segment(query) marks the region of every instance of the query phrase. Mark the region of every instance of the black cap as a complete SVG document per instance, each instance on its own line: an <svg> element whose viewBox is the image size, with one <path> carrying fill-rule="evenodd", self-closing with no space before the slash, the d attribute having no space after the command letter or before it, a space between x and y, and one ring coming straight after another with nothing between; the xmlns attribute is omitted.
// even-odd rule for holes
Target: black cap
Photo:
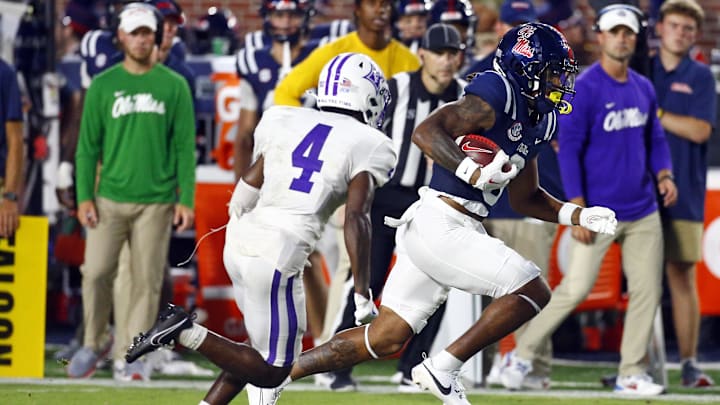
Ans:
<svg viewBox="0 0 720 405"><path fill-rule="evenodd" d="M464 49L464 45L462 42L461 37L457 29L450 25L441 23L436 23L429 27L423 36L421 46L421 48L427 49L433 51L438 51L444 49L455 49L460 50Z"/></svg>

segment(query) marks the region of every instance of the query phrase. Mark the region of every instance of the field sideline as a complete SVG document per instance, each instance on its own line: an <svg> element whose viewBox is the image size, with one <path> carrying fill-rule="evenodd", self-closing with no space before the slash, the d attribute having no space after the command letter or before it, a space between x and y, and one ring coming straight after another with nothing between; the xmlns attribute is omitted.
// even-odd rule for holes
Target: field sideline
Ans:
<svg viewBox="0 0 720 405"><path fill-rule="evenodd" d="M0 378L0 404L25 405L68 404L76 405L117 404L148 404L167 405L198 404L212 383L212 377L190 377L156 376L148 382L120 383L112 380L110 370L99 370L94 378L86 380L77 380L64 378L63 363L53 359L52 351L47 352L44 379L20 379ZM679 372L677 364L667 364L670 384L667 394L651 398L620 397L599 384L600 377L614 372L615 364L606 362L586 362L555 360L553 364L552 390L542 392L532 391L512 392L497 388L468 388L469 399L472 404L510 405L514 404L535 405L555 405L668 404L688 405L693 404L720 404L720 387L699 390L687 389L679 386ZM364 405L375 404L408 405L441 404L429 393L409 394L397 392L397 386L388 381L395 370L396 360L383 360L364 363L356 367L354 375L359 385L359 391L348 393L335 393L318 389L309 378L290 384L283 393L278 405L320 405L327 404ZM217 370L214 366L196 354L185 353L183 357L203 367ZM706 370L716 381L720 381L720 363L705 363ZM247 404L246 396L242 392L232 404Z"/></svg>

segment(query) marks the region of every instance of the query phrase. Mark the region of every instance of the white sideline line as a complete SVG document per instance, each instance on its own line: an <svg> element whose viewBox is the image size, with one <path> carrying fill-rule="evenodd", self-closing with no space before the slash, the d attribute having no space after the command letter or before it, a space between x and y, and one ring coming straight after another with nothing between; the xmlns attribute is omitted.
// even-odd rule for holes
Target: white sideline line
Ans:
<svg viewBox="0 0 720 405"><path fill-rule="evenodd" d="M73 379L57 378L37 379L19 378L15 379L5 378L0 378L0 385L20 384L35 385L39 386L37 392L48 392L47 386L66 386L74 391L94 392L99 387L167 388L183 389L208 390L213 382L207 381L185 380L170 380L139 382L118 382L111 379ZM586 398L591 397L598 398L646 401L674 403L680 401L703 403L720 403L720 395L714 394L697 395L687 394L669 394L651 397L638 397L616 394L606 389L594 391L586 390L517 391L510 391L493 388L489 389L468 389L466 393L473 394L495 396L518 396L556 398ZM361 393L378 394L394 394L398 393L396 385L361 385L357 391ZM292 391L307 391L330 392L324 389L320 389L312 383L303 383L297 382L289 385L285 390ZM570 386L567 382L556 386ZM387 377L383 377L386 382Z"/></svg>

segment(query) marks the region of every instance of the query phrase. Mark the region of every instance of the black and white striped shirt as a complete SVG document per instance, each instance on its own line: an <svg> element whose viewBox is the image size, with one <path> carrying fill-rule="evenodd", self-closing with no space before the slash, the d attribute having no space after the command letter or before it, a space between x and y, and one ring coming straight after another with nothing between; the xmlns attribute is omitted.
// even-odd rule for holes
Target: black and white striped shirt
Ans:
<svg viewBox="0 0 720 405"><path fill-rule="evenodd" d="M435 95L428 92L422 82L420 70L413 72L399 73L391 78L388 83L393 100L386 110L386 119L383 131L392 139L398 159L394 174L386 187L404 187L416 189L429 183L431 175L427 162L422 152L411 140L411 136L415 128L433 111L444 104L459 99L467 82L456 78L441 95Z"/></svg>

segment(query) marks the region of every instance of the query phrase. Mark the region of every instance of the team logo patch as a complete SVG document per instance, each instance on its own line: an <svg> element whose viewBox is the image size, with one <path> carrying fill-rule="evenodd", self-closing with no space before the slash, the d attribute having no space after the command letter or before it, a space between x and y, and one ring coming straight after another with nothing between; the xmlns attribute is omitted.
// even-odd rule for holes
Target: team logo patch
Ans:
<svg viewBox="0 0 720 405"><path fill-rule="evenodd" d="M272 78L272 74L270 69L268 68L262 68L258 73L258 78L260 82L265 83L269 82Z"/></svg>
<svg viewBox="0 0 720 405"><path fill-rule="evenodd" d="M682 93L687 94L693 94L693 90L692 89L687 83L677 82L673 82L671 85L670 90L674 92Z"/></svg>
<svg viewBox="0 0 720 405"><path fill-rule="evenodd" d="M519 122L515 122L507 131L508 138L512 141L514 142L520 140L522 136L522 124Z"/></svg>

